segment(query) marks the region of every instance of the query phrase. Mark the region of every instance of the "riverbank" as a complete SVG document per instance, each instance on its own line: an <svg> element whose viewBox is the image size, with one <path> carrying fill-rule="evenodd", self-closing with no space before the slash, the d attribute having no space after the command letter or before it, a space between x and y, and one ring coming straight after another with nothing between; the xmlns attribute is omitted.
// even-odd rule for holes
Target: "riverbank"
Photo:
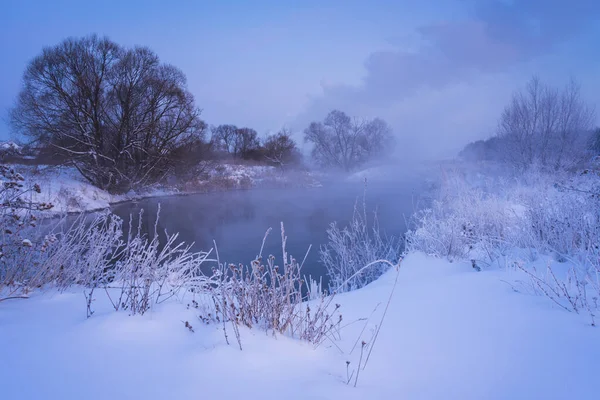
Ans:
<svg viewBox="0 0 600 400"><path fill-rule="evenodd" d="M141 190L133 191L123 194L111 194L90 184L80 175L76 169L69 167L30 166L18 165L13 166L25 177L26 183L38 183L41 188L41 193L28 193L32 201L49 203L53 204L52 213L75 213L102 210L116 204L153 197L183 195L221 191L225 190L248 189L263 187L313 187L321 185L322 176L317 173L305 170L291 171L282 171L274 167L259 165L248 165L223 163L208 166L202 174L196 178L183 183L176 182L169 184L149 186Z"/></svg>
<svg viewBox="0 0 600 400"><path fill-rule="evenodd" d="M595 399L597 395L596 373L600 365L599 329L591 327L585 316L567 312L540 297L517 292L507 283L526 279L519 271L498 269L476 272L468 262L451 263L414 252L405 259L398 275L392 270L365 288L335 297L344 320L338 336L316 348L302 341L279 335L275 337L260 330L240 327L241 352L228 324L231 345L226 345L222 324L202 324L190 296L158 305L145 315L130 317L126 311L114 312L105 296L99 294L94 302L95 315L86 320L86 305L82 290L75 288L62 295L52 290L34 293L30 299L0 302L0 343L4 344L0 375L3 394L7 399L151 399L204 397L208 398L321 399L511 399ZM374 349L369 355L360 353L362 340ZM357 365L365 363L368 355L368 362L357 377Z"/></svg>

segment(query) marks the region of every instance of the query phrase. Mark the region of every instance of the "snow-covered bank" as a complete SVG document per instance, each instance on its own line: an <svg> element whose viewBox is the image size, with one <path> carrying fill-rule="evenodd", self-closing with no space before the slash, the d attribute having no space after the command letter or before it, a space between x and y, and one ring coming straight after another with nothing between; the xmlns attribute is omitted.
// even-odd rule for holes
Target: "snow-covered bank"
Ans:
<svg viewBox="0 0 600 400"><path fill-rule="evenodd" d="M41 193L31 193L32 201L50 203L54 206L51 211L59 213L88 211L104 209L115 203L148 197L203 192L232 189L247 189L255 187L270 186L284 187L294 185L307 186L316 186L320 185L317 174L303 171L283 172L274 167L257 165L216 164L207 167L204 173L195 180L184 183L175 183L164 185L153 185L137 191L133 191L123 194L111 194L90 184L74 168L62 167L35 167L18 165L14 167L29 181L37 183L41 186Z"/></svg>
<svg viewBox="0 0 600 400"><path fill-rule="evenodd" d="M397 182L403 180L408 180L426 182L436 175L439 170L440 164L436 163L421 162L408 163L401 160L396 160L382 164L369 166L351 173L345 177L345 181L350 182L361 182L365 180L379 182Z"/></svg>
<svg viewBox="0 0 600 400"><path fill-rule="evenodd" d="M452 263L418 254L409 254L402 264L396 288L366 368L360 371L357 388L347 385L347 360L350 374L360 362L360 340L372 343L397 275L393 269L365 288L336 297L335 302L340 304L345 326L336 342L326 342L316 349L306 343L280 336L275 338L259 330L241 329L242 352L234 344L226 346L221 325L204 325L198 320L197 309L185 307L193 298L161 304L143 316L129 317L126 312L113 312L104 295L98 294L93 317L86 319L85 300L79 289L63 294L54 292L36 293L29 299L0 302L0 341L3 345L0 378L3 399L90 399L237 398L290 399L493 399L597 399L597 372L600 367L600 330L591 327L585 317L561 310L539 297L517 293L504 282L522 278L518 273L495 269L476 273L468 263ZM193 327L193 334L184 326L187 320Z"/></svg>

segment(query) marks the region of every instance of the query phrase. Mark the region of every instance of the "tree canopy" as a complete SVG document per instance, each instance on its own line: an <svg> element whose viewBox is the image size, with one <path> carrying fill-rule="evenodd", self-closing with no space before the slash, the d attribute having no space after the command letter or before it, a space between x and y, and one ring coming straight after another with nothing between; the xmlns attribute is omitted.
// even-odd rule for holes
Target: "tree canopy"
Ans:
<svg viewBox="0 0 600 400"><path fill-rule="evenodd" d="M321 166L338 168L349 171L390 151L393 144L392 131L386 122L378 118L373 119L353 118L338 110L333 110L327 116L323 122L312 122L304 132L305 141L313 144L312 155L315 161Z"/></svg>
<svg viewBox="0 0 600 400"><path fill-rule="evenodd" d="M583 101L579 86L573 81L561 89L542 83L539 78L533 77L523 90L515 92L509 105L504 110L499 121L498 136L505 142L505 158L519 168L526 168L532 165L554 170L572 167L589 157L589 135L592 130L595 117L593 108Z"/></svg>
<svg viewBox="0 0 600 400"><path fill-rule="evenodd" d="M195 106L192 94L186 89L186 76L176 67L162 63L154 52L145 47L125 48L105 38L93 35L82 38L70 38L55 46L43 49L42 53L30 62L23 76L23 86L11 115L11 123L16 131L50 146L63 155L94 185L110 191L121 191L161 179L178 161L173 155L175 151L204 134L205 124L200 118L200 110Z"/></svg>

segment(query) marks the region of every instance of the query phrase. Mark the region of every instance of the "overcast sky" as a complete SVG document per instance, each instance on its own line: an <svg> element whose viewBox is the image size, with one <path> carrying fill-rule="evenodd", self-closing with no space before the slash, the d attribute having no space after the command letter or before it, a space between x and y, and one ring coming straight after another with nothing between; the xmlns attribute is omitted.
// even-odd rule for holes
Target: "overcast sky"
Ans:
<svg viewBox="0 0 600 400"><path fill-rule="evenodd" d="M285 1L175 1L53 1L1 0L0 8L0 104L3 120L0 124L0 139L7 139L11 133L5 117L19 90L22 72L27 64L43 47L55 44L67 37L98 33L124 45L147 45L165 61L179 67L188 76L188 85L209 124L231 123L256 129L261 134L275 131L285 124L299 134L311 120L323 118L330 109L337 108L356 116L380 117L388 121L399 139L399 154L408 158L452 155L468 141L493 135L499 113L513 91L523 86L533 73L552 84L563 85L573 75L581 84L584 96L590 103L600 106L600 0L493 0Z"/></svg>

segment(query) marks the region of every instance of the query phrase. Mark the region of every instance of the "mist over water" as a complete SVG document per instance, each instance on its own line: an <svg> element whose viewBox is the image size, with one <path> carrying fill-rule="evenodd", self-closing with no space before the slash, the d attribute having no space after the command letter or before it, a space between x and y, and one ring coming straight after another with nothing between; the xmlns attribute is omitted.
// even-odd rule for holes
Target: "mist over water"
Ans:
<svg viewBox="0 0 600 400"><path fill-rule="evenodd" d="M219 255L222 262L248 265L258 255L265 232L272 227L263 251L263 257L273 254L279 264L282 257L282 245L280 225L283 221L287 238L287 253L301 262L312 244L303 267L303 273L314 278L323 276L323 285L328 284L324 268L319 261L319 248L327 242L327 227L336 220L340 226L345 226L350 219L356 202L362 207L365 182L343 182L316 188L254 189L146 199L133 203L125 203L115 206L113 211L127 222L131 213L135 216L143 209L142 225L147 232L153 232L157 212L160 204L160 215L157 227L159 232L179 233L179 240L194 244L194 249L207 251L214 248L213 241L217 244ZM421 181L405 178L400 180L369 182L366 191L367 212L370 218L376 209L381 229L386 235L401 236L406 230L406 220L413 211L413 203L420 190Z"/></svg>

